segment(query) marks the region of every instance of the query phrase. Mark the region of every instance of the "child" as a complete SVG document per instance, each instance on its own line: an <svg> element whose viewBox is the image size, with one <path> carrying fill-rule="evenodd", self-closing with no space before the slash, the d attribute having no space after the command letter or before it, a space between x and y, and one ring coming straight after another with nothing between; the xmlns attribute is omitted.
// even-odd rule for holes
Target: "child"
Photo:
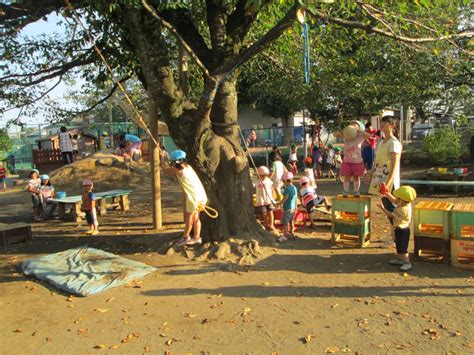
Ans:
<svg viewBox="0 0 474 355"><path fill-rule="evenodd" d="M328 145L326 161L327 169L327 174L328 178L334 177L335 179L336 175L333 170L335 167L335 159L334 161L335 154L335 150L334 150L332 145L330 144Z"/></svg>
<svg viewBox="0 0 474 355"><path fill-rule="evenodd" d="M284 197L282 202L283 210L283 214L282 223L284 226L284 235L278 238L278 242L285 242L290 238L294 238L294 218L297 202L297 191L296 187L292 183L293 176L293 172L285 172L282 177L285 187L283 194Z"/></svg>
<svg viewBox="0 0 474 355"><path fill-rule="evenodd" d="M99 234L98 227L98 222L96 210L96 201L94 195L92 191L93 186L93 182L89 179L85 179L82 183L83 188L82 201L81 211L85 212L87 222L89 226L89 230L85 233L91 235L95 235Z"/></svg>
<svg viewBox="0 0 474 355"><path fill-rule="evenodd" d="M312 164L312 158L310 157L306 157L304 160L305 167L303 175L308 178L311 186L316 189L316 185L315 176Z"/></svg>
<svg viewBox="0 0 474 355"><path fill-rule="evenodd" d="M48 175L44 174L39 178L41 179L40 194L40 199L42 207L42 214L45 219L52 218L56 209L57 205L56 203L52 201L54 197L54 188L51 183Z"/></svg>
<svg viewBox="0 0 474 355"><path fill-rule="evenodd" d="M299 195L301 204L306 208L308 215L310 219L310 227L315 229L315 225L312 217L312 213L316 207L318 207L323 204L329 212L330 206L328 200L326 196L318 196L316 192L316 188L310 185L310 180L304 175L300 180L300 186Z"/></svg>
<svg viewBox="0 0 474 355"><path fill-rule="evenodd" d="M400 266L400 271L408 271L412 269L412 264L410 263L408 249L410 234L410 225L412 213L412 207L411 202L416 199L416 192L411 186L402 186L393 192L393 195L387 191L385 195L395 207L392 211L386 208L381 201L377 205L382 211L391 221L393 226L395 237L395 241L397 253L397 258L390 261L388 264Z"/></svg>
<svg viewBox="0 0 474 355"><path fill-rule="evenodd" d="M270 174L270 178L273 182L273 186L276 191L278 196L278 200L279 200L282 193L283 183L281 178L286 171L287 173L287 169L281 161L281 156L279 155L275 155L273 164L272 165Z"/></svg>
<svg viewBox="0 0 474 355"><path fill-rule="evenodd" d="M322 176L322 163L323 159L322 157L322 153L320 149L317 145L314 145L311 152L313 165L314 170L317 178L321 178Z"/></svg>
<svg viewBox="0 0 474 355"><path fill-rule="evenodd" d="M335 150L334 160L335 172L336 181L340 182L341 181L340 174L340 170L342 163L341 149L340 147L336 147Z"/></svg>
<svg viewBox="0 0 474 355"><path fill-rule="evenodd" d="M360 177L365 174L365 168L361 154L361 147L364 140L370 136L370 134L362 130L357 122L353 121L343 130L342 135L344 139L344 157L340 172L343 177L343 197L348 197L349 193L351 178L353 178L354 186L354 197L360 197Z"/></svg>
<svg viewBox="0 0 474 355"><path fill-rule="evenodd" d="M274 202L273 198L274 188L272 182L268 176L269 174L269 169L265 166L260 166L257 170L258 175L260 180L256 186L256 202L255 211L257 215L263 214L268 229L272 231L275 230L274 223L274 212L273 214L275 200Z"/></svg>
<svg viewBox="0 0 474 355"><path fill-rule="evenodd" d="M292 144L290 148L290 153L288 161L289 170L294 174L297 174L298 170L297 165L298 160L297 155L297 146L294 144Z"/></svg>
<svg viewBox="0 0 474 355"><path fill-rule="evenodd" d="M39 190L41 185L41 181L39 177L39 171L36 169L32 169L29 175L30 179L26 188L27 191L31 193L31 196L33 208L33 215L36 222L41 220L40 212L41 214L41 203L39 194Z"/></svg>
<svg viewBox="0 0 474 355"><path fill-rule="evenodd" d="M3 162L0 162L0 183L2 186L3 191L6 191L6 170L4 166L3 167Z"/></svg>
<svg viewBox="0 0 474 355"><path fill-rule="evenodd" d="M175 244L179 246L201 244L202 240L200 235L201 231L200 211L206 206L208 199L204 187L196 173L190 165L186 161L186 153L181 150L174 150L170 156L170 160L171 166L162 165L163 172L169 175L175 176L179 184L185 195L185 227L182 238ZM190 238L191 229L193 232L193 239ZM162 149L161 158L165 155Z"/></svg>

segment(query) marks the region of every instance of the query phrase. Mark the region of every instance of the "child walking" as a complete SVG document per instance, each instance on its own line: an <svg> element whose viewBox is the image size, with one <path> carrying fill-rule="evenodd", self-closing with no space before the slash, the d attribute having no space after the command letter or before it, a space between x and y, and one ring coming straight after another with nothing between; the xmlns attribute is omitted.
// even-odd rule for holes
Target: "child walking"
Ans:
<svg viewBox="0 0 474 355"><path fill-rule="evenodd" d="M5 167L3 166L3 162L0 162L0 184L2 188L3 191L6 191L6 172L7 172Z"/></svg>
<svg viewBox="0 0 474 355"><path fill-rule="evenodd" d="M93 183L90 179L85 179L82 183L83 188L82 201L81 211L85 213L87 222L89 226L89 230L85 233L91 235L96 235L99 233L98 228L99 223L98 222L96 210L96 201L94 195L92 191L93 187Z"/></svg>
<svg viewBox="0 0 474 355"><path fill-rule="evenodd" d="M353 178L354 190L354 197L360 197L360 177L365 174L365 168L361 153L362 142L371 135L368 132L362 131L357 122L352 122L343 130L342 135L344 139L344 157L340 173L343 178L343 197L348 197L349 193L351 178Z"/></svg>
<svg viewBox="0 0 474 355"><path fill-rule="evenodd" d="M34 221L41 221L41 202L39 193L41 184L41 181L39 177L39 171L36 169L32 169L29 175L30 179L26 188L27 191L31 193Z"/></svg>
<svg viewBox="0 0 474 355"><path fill-rule="evenodd" d="M310 157L306 157L304 160L305 168L303 174L305 178L306 176L309 180L310 185L314 188L316 188L316 181L314 172L312 164L312 158Z"/></svg>
<svg viewBox="0 0 474 355"><path fill-rule="evenodd" d="M284 235L278 238L278 242L285 242L290 238L294 238L294 217L296 209L297 201L297 188L293 185L292 180L294 176L292 172L287 172L282 175L282 180L284 183L285 188L283 194L283 199L282 203L283 207L283 214L282 223L284 226Z"/></svg>
<svg viewBox="0 0 474 355"><path fill-rule="evenodd" d="M330 144L328 145L326 161L327 171L327 177L330 178L335 178L336 176L335 172L334 174L335 162L335 151L332 145Z"/></svg>
<svg viewBox="0 0 474 355"><path fill-rule="evenodd" d="M315 229L314 219L313 221L312 213L314 209L322 205L329 211L331 207L330 207L328 199L326 196L318 195L315 187L311 186L310 181L305 175L300 180L300 186L299 195L301 204L306 208L310 221L310 227Z"/></svg>
<svg viewBox="0 0 474 355"><path fill-rule="evenodd" d="M409 259L408 247L410 236L410 225L412 213L412 207L411 203L416 199L416 190L409 186L402 186L393 192L393 194L386 192L385 196L394 204L394 209L391 211L386 208L382 202L378 202L377 205L382 211L391 221L394 230L397 258L390 260L388 264L400 266L400 271L408 271L412 269L412 265Z"/></svg>
<svg viewBox="0 0 474 355"><path fill-rule="evenodd" d="M297 153L297 148L296 144L292 144L290 147L290 152L288 162L289 169L293 174L297 174L298 170L297 165L298 160Z"/></svg>
<svg viewBox="0 0 474 355"><path fill-rule="evenodd" d="M337 182L340 182L341 180L340 174L340 170L342 163L341 147L336 147L335 150L334 160L335 172L335 177Z"/></svg>
<svg viewBox="0 0 474 355"><path fill-rule="evenodd" d="M269 177L269 169L265 166L260 166L257 170L259 177L259 181L256 187L256 202L255 211L257 215L263 215L266 223L267 228L272 231L275 230L274 223L274 202L273 195L275 191L273 183Z"/></svg>

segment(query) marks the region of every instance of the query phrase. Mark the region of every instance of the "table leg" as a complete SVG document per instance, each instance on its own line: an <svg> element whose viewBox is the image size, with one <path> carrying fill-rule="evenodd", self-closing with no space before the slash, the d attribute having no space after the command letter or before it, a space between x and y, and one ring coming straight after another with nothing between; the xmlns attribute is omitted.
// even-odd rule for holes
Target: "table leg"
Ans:
<svg viewBox="0 0 474 355"><path fill-rule="evenodd" d="M81 202L77 202L79 203L74 203L73 210L73 218L75 222L81 222L82 218L81 219L82 214L81 209Z"/></svg>
<svg viewBox="0 0 474 355"><path fill-rule="evenodd" d="M106 204L106 200L105 198L101 198L99 201L99 214L101 215L105 215L107 212Z"/></svg>
<svg viewBox="0 0 474 355"><path fill-rule="evenodd" d="M128 195L124 195L120 196L120 205L122 210L125 211L129 210L129 204Z"/></svg>
<svg viewBox="0 0 474 355"><path fill-rule="evenodd" d="M59 202L58 205L58 215L60 219L64 219L65 217L65 215L66 207L64 203Z"/></svg>

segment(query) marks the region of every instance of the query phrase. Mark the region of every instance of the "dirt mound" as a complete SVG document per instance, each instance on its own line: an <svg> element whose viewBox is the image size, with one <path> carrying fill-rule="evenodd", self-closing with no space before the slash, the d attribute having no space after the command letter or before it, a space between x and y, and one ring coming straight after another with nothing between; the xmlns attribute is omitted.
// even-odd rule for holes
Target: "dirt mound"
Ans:
<svg viewBox="0 0 474 355"><path fill-rule="evenodd" d="M94 183L94 190L98 192L115 189L126 189L139 190L145 188L149 188L151 183L150 168L149 163L133 163L133 170L130 171L125 169L123 158L115 155L110 152L98 152L85 159L79 160L54 171L49 174L56 191L66 191L69 195L81 193L81 184L83 179L91 179Z"/></svg>

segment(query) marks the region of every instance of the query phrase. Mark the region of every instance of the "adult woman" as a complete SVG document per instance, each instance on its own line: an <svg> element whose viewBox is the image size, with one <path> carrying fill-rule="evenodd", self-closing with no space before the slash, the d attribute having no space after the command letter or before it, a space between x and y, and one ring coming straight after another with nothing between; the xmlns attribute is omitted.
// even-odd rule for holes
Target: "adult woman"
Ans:
<svg viewBox="0 0 474 355"><path fill-rule="evenodd" d="M197 175L191 166L186 163L186 153L181 150L176 150L171 153L170 158L171 166L162 163L162 168L164 173L175 176L179 184L185 195L186 199L185 206L186 206L185 215L185 227L182 238L177 243L177 245L186 245L201 244L202 242L200 235L201 229L201 222L199 216L201 208L206 205L208 199L203 186ZM193 231L193 239L189 235L192 229ZM164 152L162 149L161 153L164 157Z"/></svg>
<svg viewBox="0 0 474 355"><path fill-rule="evenodd" d="M375 160L373 168L366 176L366 181L370 181L369 193L379 195L381 184L385 184L389 193L400 187L400 162L402 150L402 146L395 134L396 129L395 125L396 121L393 116L384 116L381 121L381 130L383 133L384 137L379 144L375 156ZM395 207L387 197L383 197L382 202L386 210L393 212Z"/></svg>

